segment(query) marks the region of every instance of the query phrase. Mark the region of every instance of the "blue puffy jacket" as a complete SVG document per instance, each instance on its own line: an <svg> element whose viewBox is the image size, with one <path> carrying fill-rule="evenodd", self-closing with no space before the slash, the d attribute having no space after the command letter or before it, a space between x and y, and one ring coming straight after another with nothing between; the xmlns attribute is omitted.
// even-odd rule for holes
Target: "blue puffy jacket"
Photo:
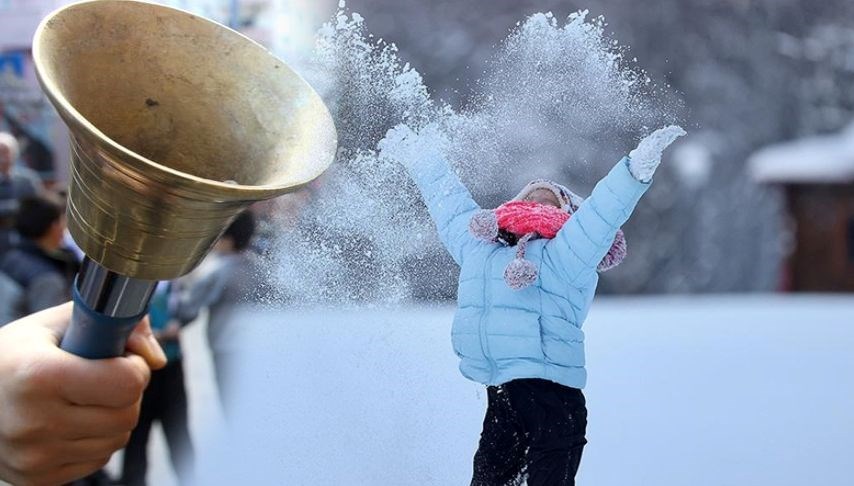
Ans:
<svg viewBox="0 0 854 486"><path fill-rule="evenodd" d="M440 239L461 269L458 291L458 307L452 327L453 349L461 359L460 370L469 379L487 385L498 385L519 378L541 378L576 388L584 388L586 381L583 325L598 283L597 266L608 251L618 230L628 219L637 203L650 185L636 180L628 170L628 158L623 159L596 186L592 194L552 240L540 239L529 242L525 258L536 265L539 272L537 280L533 285L517 291L508 287L504 279L504 270L515 257L516 249L480 240L471 235L468 228L471 217L480 209L448 164L439 157L408 168L437 227Z"/></svg>

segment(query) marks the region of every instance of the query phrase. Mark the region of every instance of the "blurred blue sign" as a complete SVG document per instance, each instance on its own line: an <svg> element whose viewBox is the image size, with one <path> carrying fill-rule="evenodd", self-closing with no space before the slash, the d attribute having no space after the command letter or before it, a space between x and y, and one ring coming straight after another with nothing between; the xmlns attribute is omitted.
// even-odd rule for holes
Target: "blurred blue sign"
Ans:
<svg viewBox="0 0 854 486"><path fill-rule="evenodd" d="M26 60L23 52L17 51L19 52L8 52L0 53L0 73L2 73L10 71L18 77L24 77L24 68Z"/></svg>

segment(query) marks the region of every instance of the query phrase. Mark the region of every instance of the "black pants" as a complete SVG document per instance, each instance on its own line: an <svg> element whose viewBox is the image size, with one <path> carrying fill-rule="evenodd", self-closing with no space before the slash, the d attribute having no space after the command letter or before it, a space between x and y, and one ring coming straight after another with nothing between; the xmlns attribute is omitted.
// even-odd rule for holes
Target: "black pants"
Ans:
<svg viewBox="0 0 854 486"><path fill-rule="evenodd" d="M171 461L181 484L189 484L191 480L194 458L188 427L188 408L182 363L180 359L168 363L165 368L152 372L150 383L143 396L139 421L137 426L133 431L125 450L121 483L130 486L141 486L146 484L145 478L147 469L147 446L152 425L156 420L161 423L167 440Z"/></svg>
<svg viewBox="0 0 854 486"><path fill-rule="evenodd" d="M574 486L576 473L579 466L586 439L587 412L585 399L581 390L538 379L518 379L496 387L488 387L488 405L478 450L474 458L474 472L472 486L504 486L521 484L526 478L528 486Z"/></svg>

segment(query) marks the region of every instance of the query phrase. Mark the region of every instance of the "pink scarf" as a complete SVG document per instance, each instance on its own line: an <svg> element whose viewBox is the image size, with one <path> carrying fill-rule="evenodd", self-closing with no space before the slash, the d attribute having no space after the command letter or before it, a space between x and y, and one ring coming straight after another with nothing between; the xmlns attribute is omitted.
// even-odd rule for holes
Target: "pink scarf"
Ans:
<svg viewBox="0 0 854 486"><path fill-rule="evenodd" d="M561 228L569 220L570 215L562 209L552 206L530 201L510 201L499 206L495 211L499 228L514 234L520 238L530 233L537 233L540 237L549 239L554 238Z"/></svg>

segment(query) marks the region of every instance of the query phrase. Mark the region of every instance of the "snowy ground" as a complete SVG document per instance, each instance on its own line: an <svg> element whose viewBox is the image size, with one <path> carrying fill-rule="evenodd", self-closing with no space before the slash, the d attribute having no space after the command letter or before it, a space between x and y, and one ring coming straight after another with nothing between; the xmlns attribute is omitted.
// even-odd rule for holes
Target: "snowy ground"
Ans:
<svg viewBox="0 0 854 486"><path fill-rule="evenodd" d="M578 484L597 486L803 486L851 486L851 457L854 441L854 297L761 297L599 299L587 321L590 427ZM449 340L451 307L399 310L258 313L246 321L253 343L241 377L242 418L236 421L237 436L224 440L203 423L217 423L209 369L199 328L187 335L192 382L194 427L204 453L202 484L243 484L332 485L467 485L485 403L483 388L459 376ZM154 448L152 484L171 485L160 441Z"/></svg>

